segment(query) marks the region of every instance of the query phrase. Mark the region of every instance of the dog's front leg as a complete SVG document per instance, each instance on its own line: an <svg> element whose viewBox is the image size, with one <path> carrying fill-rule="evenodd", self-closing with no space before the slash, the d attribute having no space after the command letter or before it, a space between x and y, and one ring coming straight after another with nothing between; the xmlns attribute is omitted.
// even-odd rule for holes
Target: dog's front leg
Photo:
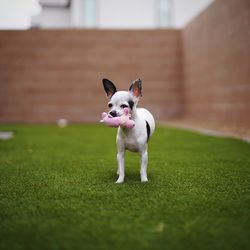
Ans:
<svg viewBox="0 0 250 250"><path fill-rule="evenodd" d="M118 145L117 162L118 160L118 174L119 176L116 182L117 183L123 183L124 181L125 174L124 165L124 161L125 149L123 147L119 147Z"/></svg>
<svg viewBox="0 0 250 250"><path fill-rule="evenodd" d="M147 146L141 153L141 168L140 172L141 178L141 182L146 182L148 181L147 174L147 169L148 157Z"/></svg>

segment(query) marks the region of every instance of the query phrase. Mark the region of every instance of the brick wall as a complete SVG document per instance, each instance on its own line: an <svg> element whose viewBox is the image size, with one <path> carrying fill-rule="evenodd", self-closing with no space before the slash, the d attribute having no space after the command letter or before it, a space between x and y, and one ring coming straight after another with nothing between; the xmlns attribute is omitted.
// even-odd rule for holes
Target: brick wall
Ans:
<svg viewBox="0 0 250 250"><path fill-rule="evenodd" d="M217 0L183 30L183 49L184 53L183 64L184 72L183 76L184 82L184 91L185 95L184 99L185 117L206 121L245 127L250 126L250 0Z"/></svg>
<svg viewBox="0 0 250 250"><path fill-rule="evenodd" d="M181 36L180 31L174 30L103 31L91 30L30 30L28 31L0 31L0 122L33 122L52 123L63 117L73 122L95 122L99 120L101 112L106 108L106 99L103 89L101 79L105 77L110 79L117 84L118 89L128 89L132 80L140 77L143 81L144 94L140 104L151 110L159 121L180 115L181 109L181 69Z"/></svg>
<svg viewBox="0 0 250 250"><path fill-rule="evenodd" d="M0 122L54 122L58 119L64 117L73 122L94 122L99 120L101 112L105 109L106 100L101 81L103 77L113 80L119 89L127 89L133 79L140 77L143 81L144 95L140 104L150 109L158 121L179 117L205 122L213 122L235 126L250 127L250 2L246 0L217 0L196 18L183 30L136 30L132 31L104 30L40 30L18 31L0 31Z"/></svg>

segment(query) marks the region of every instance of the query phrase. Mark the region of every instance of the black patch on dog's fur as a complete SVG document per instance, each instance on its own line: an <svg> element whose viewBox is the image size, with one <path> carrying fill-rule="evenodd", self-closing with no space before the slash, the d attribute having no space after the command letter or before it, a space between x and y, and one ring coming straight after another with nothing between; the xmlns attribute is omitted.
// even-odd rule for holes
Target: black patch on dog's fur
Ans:
<svg viewBox="0 0 250 250"><path fill-rule="evenodd" d="M146 120L146 124L147 136L147 142L148 142L150 135L151 130L148 122Z"/></svg>
<svg viewBox="0 0 250 250"><path fill-rule="evenodd" d="M134 106L134 102L131 100L129 100L128 103L131 110L132 110Z"/></svg>

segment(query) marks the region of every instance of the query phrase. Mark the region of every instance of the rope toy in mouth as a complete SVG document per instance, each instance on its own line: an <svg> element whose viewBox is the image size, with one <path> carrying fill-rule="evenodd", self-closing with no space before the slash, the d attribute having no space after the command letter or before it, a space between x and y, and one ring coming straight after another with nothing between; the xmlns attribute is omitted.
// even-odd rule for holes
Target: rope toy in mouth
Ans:
<svg viewBox="0 0 250 250"><path fill-rule="evenodd" d="M131 119L131 114L129 114L129 110L128 108L124 108L124 114L122 116L114 117L113 117L109 114L105 112L102 113L102 120L99 122L102 122L111 127L117 127L121 126L122 127L131 129L132 128L135 126L135 122Z"/></svg>

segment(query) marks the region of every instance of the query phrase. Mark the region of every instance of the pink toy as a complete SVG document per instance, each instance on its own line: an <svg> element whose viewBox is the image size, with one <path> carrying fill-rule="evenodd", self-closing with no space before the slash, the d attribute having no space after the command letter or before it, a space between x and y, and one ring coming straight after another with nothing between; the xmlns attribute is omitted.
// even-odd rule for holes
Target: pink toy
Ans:
<svg viewBox="0 0 250 250"><path fill-rule="evenodd" d="M105 112L102 113L102 120L99 122L102 122L106 124L111 127L119 127L119 126L127 128L133 128L135 126L135 122L131 119L131 114L129 114L129 112L128 108L124 108L124 114L122 116L118 117L113 117Z"/></svg>

